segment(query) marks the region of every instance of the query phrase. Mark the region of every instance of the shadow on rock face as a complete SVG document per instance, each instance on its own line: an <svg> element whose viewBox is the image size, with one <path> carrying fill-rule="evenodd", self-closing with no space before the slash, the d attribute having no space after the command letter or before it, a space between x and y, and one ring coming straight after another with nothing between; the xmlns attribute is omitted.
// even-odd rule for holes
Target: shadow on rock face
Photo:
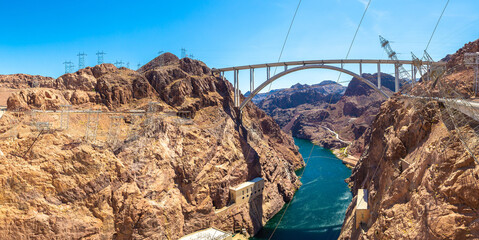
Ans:
<svg viewBox="0 0 479 240"><path fill-rule="evenodd" d="M262 218L263 216L263 195L261 195L249 202L249 212L250 218L252 221L253 227L253 231L249 231L255 233L259 232L261 228L263 228Z"/></svg>

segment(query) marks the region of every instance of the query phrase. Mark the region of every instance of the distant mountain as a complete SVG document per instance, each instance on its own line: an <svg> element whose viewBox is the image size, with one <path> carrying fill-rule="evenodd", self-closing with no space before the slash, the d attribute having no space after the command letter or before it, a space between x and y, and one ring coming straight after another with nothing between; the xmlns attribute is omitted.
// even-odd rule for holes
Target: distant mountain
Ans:
<svg viewBox="0 0 479 240"><path fill-rule="evenodd" d="M272 94L276 92L278 92L284 90L284 88L280 89L274 89L266 93L259 93L255 95L252 99L252 102L256 104L256 105L262 101L263 99ZM248 91L243 95L246 97L248 97L250 95L250 91Z"/></svg>
<svg viewBox="0 0 479 240"><path fill-rule="evenodd" d="M281 92L291 94L297 92L297 90L302 90L302 93L304 93L304 89L314 89L313 92L317 92L323 94L330 94L334 92L336 94L338 90L340 95L344 93L345 87L331 80L325 80L320 83L311 85L298 83L294 85L289 88L274 89L268 92L264 93L260 93L256 95L252 98L253 103L257 105L259 104L269 96L279 97L281 95L274 95ZM250 94L250 91L248 91L243 95L247 98Z"/></svg>
<svg viewBox="0 0 479 240"><path fill-rule="evenodd" d="M335 82L329 81L324 81L319 84L310 85L306 84L296 84L289 88L284 89L268 94L263 100L257 104L260 108L271 114L275 109L279 108L283 109L292 108L307 103L312 104L326 102L330 102L334 103L338 101L345 92L346 87Z"/></svg>
<svg viewBox="0 0 479 240"><path fill-rule="evenodd" d="M339 133L340 138L354 143L347 151L357 156L364 150L364 137L380 107L385 98L369 86L354 77L346 87L330 80L326 80L314 85L296 84L289 88L271 91L262 95L256 99L257 105L266 112L287 132L291 132L293 136L308 139L325 147L334 149L344 147L345 143L335 138L324 126ZM394 77L385 73L381 73L382 90L391 93L394 89ZM377 74L364 73L362 77L377 85Z"/></svg>
<svg viewBox="0 0 479 240"><path fill-rule="evenodd" d="M348 149L348 153L358 156L362 153L367 132L381 105L386 99L380 94L359 79L353 78L348 85L344 93L338 101L332 104L326 104L316 107L312 107L308 104L300 105L289 110L289 112L282 111L282 116L277 122L282 125L285 131L291 131L293 136L303 138L309 139L327 148L337 149L346 146L343 142L338 142L336 138L328 137L332 134L323 127L331 129L339 134L340 138L352 142L352 144ZM391 94L394 87L394 77L388 74L381 73L381 78L382 90ZM369 74L365 73L361 76L374 84L377 84L377 74ZM290 121L288 122L285 116L289 116ZM273 119L277 114L273 114Z"/></svg>

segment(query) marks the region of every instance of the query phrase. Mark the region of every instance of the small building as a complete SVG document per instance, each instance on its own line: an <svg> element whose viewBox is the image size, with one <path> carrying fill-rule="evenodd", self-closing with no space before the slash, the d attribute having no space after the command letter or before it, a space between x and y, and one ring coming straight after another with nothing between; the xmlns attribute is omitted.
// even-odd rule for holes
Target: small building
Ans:
<svg viewBox="0 0 479 240"><path fill-rule="evenodd" d="M369 219L370 215L370 212L368 208L368 194L367 189L358 189L357 199L356 206L355 214L356 222L356 230L360 225L362 223L367 223Z"/></svg>
<svg viewBox="0 0 479 240"><path fill-rule="evenodd" d="M235 202L233 203L239 204L247 202L257 197L262 195L264 188L264 179L258 177L256 178L251 180L230 188L230 199Z"/></svg>
<svg viewBox="0 0 479 240"><path fill-rule="evenodd" d="M211 227L210 228L204 229L184 236L179 239L180 240L231 240L232 238L232 233L227 232Z"/></svg>

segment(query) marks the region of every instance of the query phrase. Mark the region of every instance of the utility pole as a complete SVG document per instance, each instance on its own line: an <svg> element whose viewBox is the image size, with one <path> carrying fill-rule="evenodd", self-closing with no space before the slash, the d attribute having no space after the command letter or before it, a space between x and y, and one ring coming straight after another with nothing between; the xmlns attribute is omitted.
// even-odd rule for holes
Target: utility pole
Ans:
<svg viewBox="0 0 479 240"><path fill-rule="evenodd" d="M85 56L87 56L87 53L86 55L83 51L82 53L78 53L77 55L79 58L79 66L78 64L79 69L81 69L85 68Z"/></svg>
<svg viewBox="0 0 479 240"><path fill-rule="evenodd" d="M98 66L99 65L104 63L104 55L107 54L102 51L100 52L99 50L96 54L98 59L97 62Z"/></svg>

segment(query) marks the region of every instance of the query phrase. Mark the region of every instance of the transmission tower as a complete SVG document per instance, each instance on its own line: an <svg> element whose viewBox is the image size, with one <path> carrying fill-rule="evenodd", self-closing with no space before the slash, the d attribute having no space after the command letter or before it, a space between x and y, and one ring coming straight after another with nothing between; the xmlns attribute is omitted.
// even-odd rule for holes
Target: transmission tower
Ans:
<svg viewBox="0 0 479 240"><path fill-rule="evenodd" d="M137 65L137 69L138 69L142 66L141 65L139 62Z"/></svg>
<svg viewBox="0 0 479 240"><path fill-rule="evenodd" d="M107 54L102 51L100 52L99 50L96 54L98 59L97 62L98 66L99 65L104 63L104 55Z"/></svg>
<svg viewBox="0 0 479 240"><path fill-rule="evenodd" d="M65 61L63 64L65 65L65 73L71 73L73 72L74 66L73 62L69 61Z"/></svg>
<svg viewBox="0 0 479 240"><path fill-rule="evenodd" d="M123 66L124 62L122 60L118 61L118 60L113 64L118 68L124 67Z"/></svg>
<svg viewBox="0 0 479 240"><path fill-rule="evenodd" d="M79 58L79 64L78 62L79 66L78 64L79 69L81 69L85 68L85 56L87 56L87 53L86 55L83 51L83 53L78 53L77 55Z"/></svg>
<svg viewBox="0 0 479 240"><path fill-rule="evenodd" d="M389 41L384 38L380 35L379 34L380 43L388 55L388 57L392 60L398 61L397 54L395 51L393 51L389 43L391 43ZM402 64L397 64L397 65L399 72L399 78L401 79L405 79L409 80L412 79L411 76L408 71L404 68Z"/></svg>
<svg viewBox="0 0 479 240"><path fill-rule="evenodd" d="M110 124L108 133L108 137L107 141L114 146L118 143L121 131L120 125L124 118L123 116L110 116Z"/></svg>
<svg viewBox="0 0 479 240"><path fill-rule="evenodd" d="M160 51L159 50L158 55L162 55L160 54L164 53L164 51Z"/></svg>
<svg viewBox="0 0 479 240"><path fill-rule="evenodd" d="M159 104L158 102L150 102L149 101L148 106L146 113L146 125L148 125L152 124L154 115L155 115L158 110Z"/></svg>
<svg viewBox="0 0 479 240"><path fill-rule="evenodd" d="M474 96L477 96L477 94L479 87L478 77L479 71L479 52L475 52L477 53L465 53L464 58L465 64L474 66L475 75L474 76Z"/></svg>
<svg viewBox="0 0 479 240"><path fill-rule="evenodd" d="M145 115L144 112L138 111L129 111L131 112L130 117L130 125L127 136L127 139L132 140L132 139L136 139L138 136L138 131L140 130L140 126L139 126L143 116Z"/></svg>
<svg viewBox="0 0 479 240"><path fill-rule="evenodd" d="M127 69L128 68L129 68L130 63L128 61L126 64Z"/></svg>
<svg viewBox="0 0 479 240"><path fill-rule="evenodd" d="M94 143L96 139L97 134L97 130L99 121L99 116L101 112L102 111L96 110L90 110L88 111L87 112L88 118L86 126L85 138L86 142Z"/></svg>
<svg viewBox="0 0 479 240"><path fill-rule="evenodd" d="M186 50L185 48L181 48L181 58L183 58L187 57Z"/></svg>
<svg viewBox="0 0 479 240"><path fill-rule="evenodd" d="M69 126L69 122L71 109L72 105L60 105L61 112L60 119L60 129L63 130L68 130Z"/></svg>

